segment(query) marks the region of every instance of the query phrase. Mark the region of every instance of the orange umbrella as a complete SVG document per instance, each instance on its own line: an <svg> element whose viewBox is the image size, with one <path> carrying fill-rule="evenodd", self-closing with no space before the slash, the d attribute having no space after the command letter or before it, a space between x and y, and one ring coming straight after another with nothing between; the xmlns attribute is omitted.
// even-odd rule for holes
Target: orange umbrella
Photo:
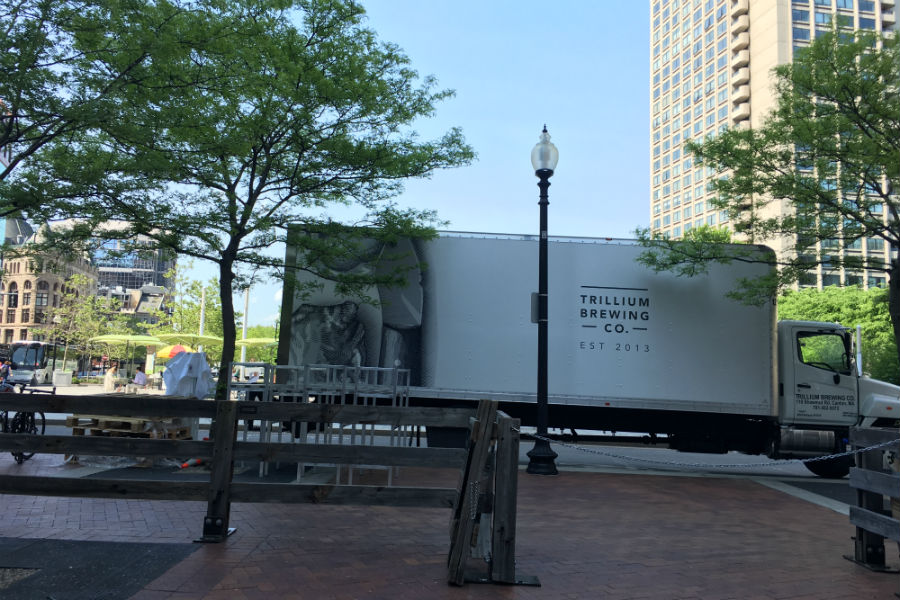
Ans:
<svg viewBox="0 0 900 600"><path fill-rule="evenodd" d="M163 360L169 359L180 353L187 352L193 352L193 350L186 346L179 344L171 345L160 348L156 353L156 358Z"/></svg>

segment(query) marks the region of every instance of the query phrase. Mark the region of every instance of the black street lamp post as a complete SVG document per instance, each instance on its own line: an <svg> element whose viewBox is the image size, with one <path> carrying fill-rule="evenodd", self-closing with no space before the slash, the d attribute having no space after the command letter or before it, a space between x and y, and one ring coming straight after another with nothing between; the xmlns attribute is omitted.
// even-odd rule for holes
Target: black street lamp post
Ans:
<svg viewBox="0 0 900 600"><path fill-rule="evenodd" d="M533 448L528 452L529 460L527 472L531 474L554 475L558 473L555 462L557 455L551 448L547 439L549 414L548 409L548 235L547 216L549 179L553 174L558 161L558 152L544 126L539 142L532 151L531 156L532 165L539 180L538 184L540 191L539 286L537 298L538 348L537 373L537 437Z"/></svg>

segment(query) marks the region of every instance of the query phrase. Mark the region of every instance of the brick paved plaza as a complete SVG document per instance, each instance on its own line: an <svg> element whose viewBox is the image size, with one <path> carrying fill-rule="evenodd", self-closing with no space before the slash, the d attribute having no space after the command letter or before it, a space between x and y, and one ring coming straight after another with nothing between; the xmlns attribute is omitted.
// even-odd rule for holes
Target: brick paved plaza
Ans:
<svg viewBox="0 0 900 600"><path fill-rule="evenodd" d="M447 510L264 504L235 504L230 522L237 532L222 544L190 545L199 534L206 504L131 500L43 498L0 495L0 538L15 538L168 544L187 555L156 578L135 584L134 599L302 599L542 598L675 599L840 599L893 598L900 585L897 574L874 573L842 558L852 552L854 531L846 516L743 478L563 472L557 477L530 476L520 472L517 556L520 574L538 576L542 587L471 585L460 588L447 586L445 564L449 543ZM37 457L20 468L7 456L0 457L0 471L70 475L78 467L62 464L58 457ZM455 485L455 472L428 475L406 468L397 482ZM57 589L53 598L116 598L99 589L84 595ZM27 578L0 596L14 598ZM896 546L888 545L889 563L897 564ZM113 547L108 560L117 560ZM0 553L0 568L7 558Z"/></svg>

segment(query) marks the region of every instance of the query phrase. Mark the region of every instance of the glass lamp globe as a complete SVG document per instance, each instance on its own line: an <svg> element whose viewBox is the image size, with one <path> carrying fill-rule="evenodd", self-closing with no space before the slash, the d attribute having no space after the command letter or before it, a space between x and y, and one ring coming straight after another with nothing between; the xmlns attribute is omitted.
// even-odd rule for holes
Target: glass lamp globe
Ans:
<svg viewBox="0 0 900 600"><path fill-rule="evenodd" d="M550 140L550 136L545 125L541 134L539 141L532 150L531 157L531 161L535 172L544 171L550 171L551 175L556 168L559 156L557 148Z"/></svg>

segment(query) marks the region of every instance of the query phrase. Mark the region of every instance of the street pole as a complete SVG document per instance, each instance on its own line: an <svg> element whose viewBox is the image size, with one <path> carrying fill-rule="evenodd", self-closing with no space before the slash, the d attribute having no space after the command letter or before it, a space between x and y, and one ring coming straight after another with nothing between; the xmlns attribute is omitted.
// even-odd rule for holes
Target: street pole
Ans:
<svg viewBox="0 0 900 600"><path fill-rule="evenodd" d="M527 454L530 460L527 469L529 474L554 475L558 473L555 462L557 455L551 448L547 438L549 417L548 389L548 232L549 178L553 175L558 156L555 146L549 141L550 137L545 126L542 133L541 140L532 152L532 160L540 191L539 202L540 216L539 261L539 275L537 305L538 342L537 357L537 437L533 448Z"/></svg>

